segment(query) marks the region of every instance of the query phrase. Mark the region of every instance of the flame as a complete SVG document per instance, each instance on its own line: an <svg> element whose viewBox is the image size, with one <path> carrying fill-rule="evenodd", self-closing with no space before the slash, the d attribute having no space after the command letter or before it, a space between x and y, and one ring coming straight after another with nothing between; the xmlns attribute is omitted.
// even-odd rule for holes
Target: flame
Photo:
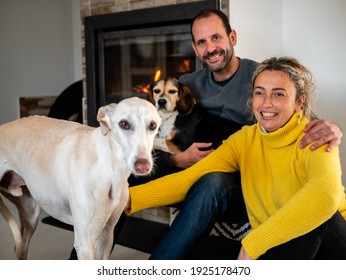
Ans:
<svg viewBox="0 0 346 280"><path fill-rule="evenodd" d="M178 72L184 73L187 72L191 72L191 60L187 59L183 59L185 60L182 60L180 66L179 64L177 68Z"/></svg>
<svg viewBox="0 0 346 280"><path fill-rule="evenodd" d="M157 70L156 71L154 77L154 82L158 81L160 79L161 75L161 70L159 69Z"/></svg>
<svg viewBox="0 0 346 280"><path fill-rule="evenodd" d="M141 84L134 86L133 89L136 92L148 93L150 88L150 84L145 84L147 85ZM157 81L161 78L161 70L159 69L158 68L155 72L153 79L155 83Z"/></svg>
<svg viewBox="0 0 346 280"><path fill-rule="evenodd" d="M148 93L149 91L150 85L138 85L134 87L133 90L138 93Z"/></svg>

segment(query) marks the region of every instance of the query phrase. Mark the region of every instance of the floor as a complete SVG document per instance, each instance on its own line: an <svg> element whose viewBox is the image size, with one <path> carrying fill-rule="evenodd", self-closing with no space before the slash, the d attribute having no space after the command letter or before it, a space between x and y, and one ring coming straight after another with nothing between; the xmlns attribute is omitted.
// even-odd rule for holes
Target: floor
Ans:
<svg viewBox="0 0 346 280"><path fill-rule="evenodd" d="M67 260L71 251L73 242L73 232L48 225L40 222L32 239L29 249L28 259L35 260ZM14 260L16 259L14 251L14 242L12 234L8 225L2 216L0 214L0 260ZM115 260L148 260L149 254L119 245L116 245L110 259ZM8 206L12 213L16 213L16 209L10 204L5 202ZM41 216L44 217L48 215L42 212Z"/></svg>

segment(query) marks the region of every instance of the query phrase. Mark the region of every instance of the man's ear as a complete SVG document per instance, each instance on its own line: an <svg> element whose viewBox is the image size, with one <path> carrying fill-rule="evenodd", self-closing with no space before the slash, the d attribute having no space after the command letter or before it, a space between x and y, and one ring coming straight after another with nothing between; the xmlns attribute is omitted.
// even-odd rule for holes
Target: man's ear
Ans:
<svg viewBox="0 0 346 280"><path fill-rule="evenodd" d="M99 122L102 134L105 135L111 130L110 127L110 116L113 112L116 106L116 103L113 103L109 104L99 108L97 116L97 121Z"/></svg>
<svg viewBox="0 0 346 280"><path fill-rule="evenodd" d="M229 38L231 41L233 47L235 47L237 43L237 33L233 28L229 36Z"/></svg>
<svg viewBox="0 0 346 280"><path fill-rule="evenodd" d="M196 43L192 42L192 49L193 49L196 56L198 56L195 44Z"/></svg>

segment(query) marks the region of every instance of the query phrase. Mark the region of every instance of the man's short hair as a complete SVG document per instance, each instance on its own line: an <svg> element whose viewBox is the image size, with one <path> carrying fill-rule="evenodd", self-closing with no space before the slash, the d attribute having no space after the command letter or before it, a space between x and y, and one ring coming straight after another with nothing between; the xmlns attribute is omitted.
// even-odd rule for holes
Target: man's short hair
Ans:
<svg viewBox="0 0 346 280"><path fill-rule="evenodd" d="M228 18L226 14L225 15L222 11L215 9L204 9L197 14L193 20L192 25L191 23L190 31L193 42L195 42L194 39L192 31L193 23L194 25L195 21L203 18L207 18L214 14L215 15L219 17L223 23L227 35L229 35L231 33L232 29Z"/></svg>

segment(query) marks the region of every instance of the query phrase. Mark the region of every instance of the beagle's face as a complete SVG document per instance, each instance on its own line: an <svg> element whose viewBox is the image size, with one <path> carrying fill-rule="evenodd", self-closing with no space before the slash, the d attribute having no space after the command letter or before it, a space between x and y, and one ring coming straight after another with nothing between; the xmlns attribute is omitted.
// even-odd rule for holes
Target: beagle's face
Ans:
<svg viewBox="0 0 346 280"><path fill-rule="evenodd" d="M160 80L155 83L152 87L152 92L149 94L152 94L152 100L154 104L158 111L163 110L165 110L169 112L172 112L176 110L177 104L180 98L180 88L179 83L177 80L173 79L168 79L166 80Z"/></svg>

